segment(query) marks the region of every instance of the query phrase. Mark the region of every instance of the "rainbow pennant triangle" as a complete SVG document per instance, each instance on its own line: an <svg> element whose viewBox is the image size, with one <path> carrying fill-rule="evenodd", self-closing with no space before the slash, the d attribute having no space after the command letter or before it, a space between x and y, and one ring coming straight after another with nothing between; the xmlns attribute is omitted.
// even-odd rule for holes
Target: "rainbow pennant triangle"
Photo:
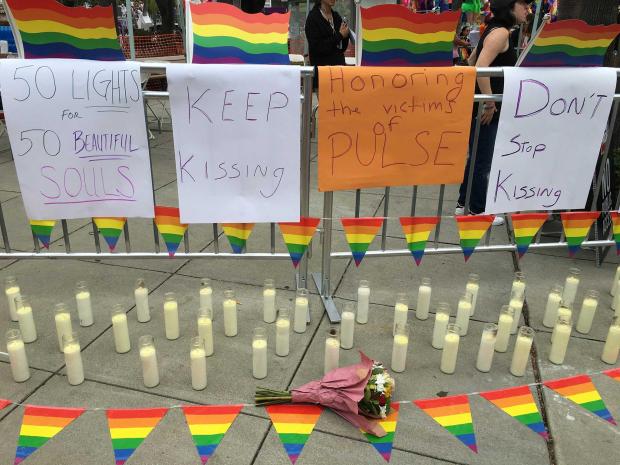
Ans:
<svg viewBox="0 0 620 465"><path fill-rule="evenodd" d="M126 222L126 218L102 217L92 218L97 228L104 238L111 252L114 250Z"/></svg>
<svg viewBox="0 0 620 465"><path fill-rule="evenodd" d="M463 251L465 260L467 262L478 244L491 225L495 217L494 215L464 215L462 216L456 216L457 226L459 233L460 241L460 245Z"/></svg>
<svg viewBox="0 0 620 465"><path fill-rule="evenodd" d="M384 419L378 420L378 422L383 428L387 434L383 437L378 437L361 430L367 439L375 448L387 463L390 461L393 446L394 438L398 420L399 410L400 404L395 403L391 403L391 413Z"/></svg>
<svg viewBox="0 0 620 465"><path fill-rule="evenodd" d="M55 225L55 220L30 220L31 229L36 238L40 241L44 248L48 249L50 241L51 233Z"/></svg>
<svg viewBox="0 0 620 465"><path fill-rule="evenodd" d="M616 244L616 251L617 255L620 255L620 214L617 212L611 212L612 224L612 231L614 240Z"/></svg>
<svg viewBox="0 0 620 465"><path fill-rule="evenodd" d="M356 266L360 265L371 242L372 242L383 223L384 219L380 218L364 217L366 218L342 218L341 222L345 232L346 239L350 247Z"/></svg>
<svg viewBox="0 0 620 465"><path fill-rule="evenodd" d="M219 405L217 406L191 406L183 407L183 411L194 443L203 465L209 460L243 407L243 405Z"/></svg>
<svg viewBox="0 0 620 465"><path fill-rule="evenodd" d="M426 244L431 232L440 221L440 217L401 217L400 221L408 247L417 265L419 266L425 251Z"/></svg>
<svg viewBox="0 0 620 465"><path fill-rule="evenodd" d="M234 254L239 254L243 252L246 247L246 243L252 232L254 227L254 223L223 223L222 226L224 233L228 239Z"/></svg>
<svg viewBox="0 0 620 465"><path fill-rule="evenodd" d="M452 396L422 400L415 400L414 403L437 422L460 440L464 444L477 454L477 448L475 435L469 402L469 398L465 395Z"/></svg>
<svg viewBox="0 0 620 465"><path fill-rule="evenodd" d="M165 415L169 409L166 408L149 408L145 409L108 409L106 412L114 454L116 465L123 465L137 449Z"/></svg>
<svg viewBox="0 0 620 465"><path fill-rule="evenodd" d="M163 237L169 254L172 258L176 252L182 240L187 229L188 225L180 223L180 213L178 208L162 206L155 206L155 223L159 232Z"/></svg>
<svg viewBox="0 0 620 465"><path fill-rule="evenodd" d="M323 408L317 405L288 404L267 406L266 410L271 419L275 429L278 434L290 461L294 464L301 453L305 444L309 438L322 412Z"/></svg>
<svg viewBox="0 0 620 465"><path fill-rule="evenodd" d="M300 222L284 222L278 223L285 243L289 252L292 261L295 268L297 268L312 239L317 227L320 222L320 218L301 217Z"/></svg>
<svg viewBox="0 0 620 465"><path fill-rule="evenodd" d="M73 421L81 415L86 410L81 408L68 408L46 407L27 405L25 409L19 436L14 463L16 465L20 463L32 454L60 432Z"/></svg>
<svg viewBox="0 0 620 465"><path fill-rule="evenodd" d="M506 413L544 438L548 440L548 434L541 415L528 385L485 392L480 393L481 396L492 403Z"/></svg>
<svg viewBox="0 0 620 465"><path fill-rule="evenodd" d="M610 413L596 388L588 375L580 375L571 377L545 382L544 385L566 398L574 402L594 414L614 425L617 424Z"/></svg>
<svg viewBox="0 0 620 465"><path fill-rule="evenodd" d="M513 228L515 241L517 248L519 258L521 258L527 251L532 241L542 226L548 218L548 213L531 213L529 214L512 214L511 217Z"/></svg>
<svg viewBox="0 0 620 465"><path fill-rule="evenodd" d="M12 403L8 400L4 399L0 399L0 410L1 410L5 408Z"/></svg>
<svg viewBox="0 0 620 465"><path fill-rule="evenodd" d="M574 256L580 248L582 244L589 234L590 229L592 225L600 215L600 212L562 212L561 217L570 257Z"/></svg>
<svg viewBox="0 0 620 465"><path fill-rule="evenodd" d="M618 369L613 369L604 371L603 373L609 377L619 382L620 382L620 368L616 368Z"/></svg>

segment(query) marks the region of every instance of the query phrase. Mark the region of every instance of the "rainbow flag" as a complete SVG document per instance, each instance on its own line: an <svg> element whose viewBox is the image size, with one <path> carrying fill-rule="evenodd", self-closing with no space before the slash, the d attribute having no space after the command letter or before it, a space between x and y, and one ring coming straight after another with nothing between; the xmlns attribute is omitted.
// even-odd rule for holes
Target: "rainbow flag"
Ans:
<svg viewBox="0 0 620 465"><path fill-rule="evenodd" d="M239 254L243 252L246 247L246 243L252 232L254 227L254 223L223 223L222 226L224 233L228 239L234 254Z"/></svg>
<svg viewBox="0 0 620 465"><path fill-rule="evenodd" d="M529 214L512 214L511 217L513 228L515 241L517 248L519 258L521 258L527 251L532 241L542 226L548 218L548 213L531 213Z"/></svg>
<svg viewBox="0 0 620 465"><path fill-rule="evenodd" d="M362 28L362 56L361 65L369 66L453 66L453 42L460 15L460 11L445 12L440 14L422 14L414 13L404 6L400 5L379 5L368 8L361 8Z"/></svg>
<svg viewBox="0 0 620 465"><path fill-rule="evenodd" d="M455 436L474 452L477 452L476 440L468 397L465 395L452 396L422 400L415 400L414 403L437 422Z"/></svg>
<svg viewBox="0 0 620 465"><path fill-rule="evenodd" d="M55 220L30 220L31 229L36 238L40 241L44 248L49 249L49 245L50 241L51 233L55 225Z"/></svg>
<svg viewBox="0 0 620 465"><path fill-rule="evenodd" d="M55 0L6 0L5 5L9 7L8 12L18 47L22 50L24 58L64 58L112 61L125 59L117 36L112 6L87 8L83 7L68 7Z"/></svg>
<svg viewBox="0 0 620 465"><path fill-rule="evenodd" d="M12 403L8 400L4 399L0 399L0 410L1 410L5 408Z"/></svg>
<svg viewBox="0 0 620 465"><path fill-rule="evenodd" d="M463 251L465 260L467 262L478 244L491 225L495 217L494 215L464 215L462 216L456 216L457 226L459 233L460 241L460 245Z"/></svg>
<svg viewBox="0 0 620 465"><path fill-rule="evenodd" d="M167 412L168 408L148 408L146 409L108 409L106 412L115 459L117 465L123 465L157 425Z"/></svg>
<svg viewBox="0 0 620 465"><path fill-rule="evenodd" d="M103 236L111 252L114 250L126 222L126 218L102 217L92 218L99 231Z"/></svg>
<svg viewBox="0 0 620 465"><path fill-rule="evenodd" d="M284 240L295 268L297 268L312 239L317 227L320 222L320 218L302 217L300 222L284 222L278 223Z"/></svg>
<svg viewBox="0 0 620 465"><path fill-rule="evenodd" d="M291 462L294 464L300 455L322 412L323 408L317 405L291 404L283 404L281 405L272 405L265 407L268 414Z"/></svg>
<svg viewBox="0 0 620 465"><path fill-rule="evenodd" d="M535 39L531 47L522 61L520 66L535 67L588 67L603 66L604 56L611 43L620 32L620 24L615 24L607 26L602 25L592 26L581 20L564 20L545 25Z"/></svg>
<svg viewBox="0 0 620 465"><path fill-rule="evenodd" d="M265 15L261 13L255 14L248 14L231 5L224 3L205 2L201 4L190 3L193 46L192 63L213 64L275 64L286 65L290 64L288 52L288 36L290 13Z"/></svg>
<svg viewBox="0 0 620 465"><path fill-rule="evenodd" d="M383 428L387 434L383 437L378 437L361 430L364 435L384 459L387 463L390 461L394 438L398 420L399 410L400 404L396 403L391 403L391 413L384 419L378 420L378 422Z"/></svg>
<svg viewBox="0 0 620 465"><path fill-rule="evenodd" d="M220 443L243 407L243 405L217 405L215 406L189 406L183 407L185 418L202 463L204 465L214 453L217 447Z"/></svg>
<svg viewBox="0 0 620 465"><path fill-rule="evenodd" d="M180 213L178 208L162 206L155 206L155 223L159 232L163 237L170 257L174 256L182 240L187 229L188 225L180 223Z"/></svg>
<svg viewBox="0 0 620 465"><path fill-rule="evenodd" d="M545 386L555 391L559 394L614 425L617 424L610 413L596 388L588 375L580 375L571 377L545 382Z"/></svg>
<svg viewBox="0 0 620 465"><path fill-rule="evenodd" d="M506 413L544 438L548 440L548 434L541 415L528 385L511 388L503 389L479 393L481 396L492 403Z"/></svg>
<svg viewBox="0 0 620 465"><path fill-rule="evenodd" d="M611 212L610 214L612 219L613 235L614 240L616 244L616 249L617 255L620 255L620 214L617 212Z"/></svg>
<svg viewBox="0 0 620 465"><path fill-rule="evenodd" d="M592 225L600 215L600 212L561 212L561 218L568 246L570 257L574 256L581 246L583 242L589 234L590 229Z"/></svg>
<svg viewBox="0 0 620 465"><path fill-rule="evenodd" d="M620 382L620 368L616 368L618 369L613 369L604 371L603 373L608 376L617 381Z"/></svg>
<svg viewBox="0 0 620 465"><path fill-rule="evenodd" d="M356 266L359 266L364 257L367 250L383 223L384 219L382 218L362 217L364 218L342 218L341 222L345 232L346 239L350 247Z"/></svg>
<svg viewBox="0 0 620 465"><path fill-rule="evenodd" d="M401 217L400 221L408 247L417 265L419 266L425 251L426 244L431 232L440 221L440 217Z"/></svg>
<svg viewBox="0 0 620 465"><path fill-rule="evenodd" d="M26 405L24 413L14 461L14 465L19 464L59 433L67 426L81 415L86 410L82 408L68 408L46 407Z"/></svg>

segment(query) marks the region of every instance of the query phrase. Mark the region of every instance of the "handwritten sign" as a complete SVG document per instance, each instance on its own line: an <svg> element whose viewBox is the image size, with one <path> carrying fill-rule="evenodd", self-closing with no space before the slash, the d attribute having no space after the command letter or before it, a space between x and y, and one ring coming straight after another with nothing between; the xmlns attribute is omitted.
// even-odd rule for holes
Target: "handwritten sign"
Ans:
<svg viewBox="0 0 620 465"><path fill-rule="evenodd" d="M9 138L27 215L32 219L67 219L100 216L153 217L153 200L147 136L141 90L139 64L129 62L101 62L85 60L3 60L0 69L0 82Z"/></svg>
<svg viewBox="0 0 620 465"><path fill-rule="evenodd" d="M609 68L567 69L505 68L504 96L488 185L486 207L486 213L499 213L532 210L559 210L583 208L586 203L612 103L616 80L615 70Z"/></svg>
<svg viewBox="0 0 620 465"><path fill-rule="evenodd" d="M357 188L427 184L458 183L462 181L467 151L474 91L475 71L467 67L433 68L381 67L325 67L319 69L319 90L321 103L319 107L319 191L329 191Z"/></svg>
<svg viewBox="0 0 620 465"><path fill-rule="evenodd" d="M175 156L181 221L185 223L228 222L264 222L299 221L300 193L300 72L298 67L266 65L175 65L168 66L167 73L173 124Z"/></svg>

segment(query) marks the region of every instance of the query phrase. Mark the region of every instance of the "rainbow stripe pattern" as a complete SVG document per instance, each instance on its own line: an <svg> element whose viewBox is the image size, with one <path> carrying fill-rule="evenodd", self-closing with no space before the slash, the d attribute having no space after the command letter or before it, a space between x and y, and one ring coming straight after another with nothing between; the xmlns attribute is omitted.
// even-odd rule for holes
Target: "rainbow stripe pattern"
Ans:
<svg viewBox="0 0 620 465"><path fill-rule="evenodd" d="M612 226L612 232L614 240L616 244L616 251L617 255L620 255L620 214L617 212L611 212Z"/></svg>
<svg viewBox="0 0 620 465"><path fill-rule="evenodd" d="M101 60L105 61L124 60L116 30L112 6L87 8L83 7L68 7L55 0L6 0L4 4L9 7L10 18L18 45L23 51L23 58L63 58Z"/></svg>
<svg viewBox="0 0 620 465"><path fill-rule="evenodd" d="M375 237L384 220L383 218L361 217L363 218L342 218L341 222L344 229L346 238L353 256L356 266L360 265L370 244Z"/></svg>
<svg viewBox="0 0 620 465"><path fill-rule="evenodd" d="M102 217L92 218L97 228L104 238L111 252L114 250L126 222L126 218Z"/></svg>
<svg viewBox="0 0 620 465"><path fill-rule="evenodd" d="M224 233L228 239L234 254L239 254L243 252L246 247L246 243L252 232L254 227L254 223L223 223L222 226Z"/></svg>
<svg viewBox="0 0 620 465"><path fill-rule="evenodd" d="M608 376L617 381L620 382L620 368L616 368L618 369L613 369L604 371L603 373Z"/></svg>
<svg viewBox="0 0 620 465"><path fill-rule="evenodd" d="M25 409L16 450L14 465L19 464L59 433L85 411L81 408L69 408L47 407L27 405Z"/></svg>
<svg viewBox="0 0 620 465"><path fill-rule="evenodd" d="M562 212L561 217L570 257L574 256L581 246L583 242L589 234L590 229L592 225L600 215L600 212Z"/></svg>
<svg viewBox="0 0 620 465"><path fill-rule="evenodd" d="M12 403L8 400L4 399L0 399L0 410L1 410L5 408Z"/></svg>
<svg viewBox="0 0 620 465"><path fill-rule="evenodd" d="M440 14L422 14L414 13L404 6L400 5L380 5L361 9L362 27L362 57L361 64L365 66L452 66L453 41L460 15L460 11L445 12Z"/></svg>
<svg viewBox="0 0 620 465"><path fill-rule="evenodd" d="M482 238L491 225L495 217L494 215L463 215L455 217L460 239L460 245L464 254L465 262L467 262Z"/></svg>
<svg viewBox="0 0 620 465"><path fill-rule="evenodd" d="M108 409L106 412L114 454L116 465L123 465L137 449L165 415L169 409L166 408L149 408L145 409Z"/></svg>
<svg viewBox="0 0 620 465"><path fill-rule="evenodd" d="M170 257L174 256L182 240L187 229L188 225L180 223L180 213L178 208L162 206L155 206L155 223L159 232L162 236L166 245L168 253Z"/></svg>
<svg viewBox="0 0 620 465"><path fill-rule="evenodd" d="M378 420L378 422L383 428L387 434L383 437L378 437L361 430L367 439L379 453L383 457L386 462L390 461L393 445L394 437L397 425L400 404L396 403L391 403L391 413L384 419Z"/></svg>
<svg viewBox="0 0 620 465"><path fill-rule="evenodd" d="M531 213L529 214L512 214L511 217L513 228L515 241L519 258L521 258L527 251L532 241L542 226L548 218L548 213Z"/></svg>
<svg viewBox="0 0 620 465"><path fill-rule="evenodd" d="M194 443L203 465L209 460L243 407L243 405L219 405L215 406L187 406L182 408Z"/></svg>
<svg viewBox="0 0 620 465"><path fill-rule="evenodd" d="M233 6L225 3L206 2L201 4L190 3L193 45L193 51L192 62L206 64L275 64L286 65L290 64L288 52L288 34L290 13L281 14L275 13L268 15L260 14L248 14Z"/></svg>
<svg viewBox="0 0 620 465"><path fill-rule="evenodd" d="M464 444L473 451L477 453L477 448L475 435L468 396L464 395L453 396L429 399L425 400L415 400L414 403L437 422L460 440Z"/></svg>
<svg viewBox="0 0 620 465"><path fill-rule="evenodd" d="M52 231L55 225L55 220L29 220L32 232L39 241L40 241L44 248L49 249L49 245Z"/></svg>
<svg viewBox="0 0 620 465"><path fill-rule="evenodd" d="M596 388L588 375L580 375L546 382L543 385L553 390L562 396L570 400L603 419L614 425L617 424L610 413Z"/></svg>
<svg viewBox="0 0 620 465"><path fill-rule="evenodd" d="M401 217L400 221L408 247L417 265L419 266L425 251L426 243L427 242L431 232L440 221L440 217Z"/></svg>
<svg viewBox="0 0 620 465"><path fill-rule="evenodd" d="M605 53L612 42L620 32L620 25L616 24L606 26L602 25L592 26L581 20L562 20L544 26L540 33L535 39L521 66L536 67L586 67L603 66Z"/></svg>
<svg viewBox="0 0 620 465"><path fill-rule="evenodd" d="M273 405L265 407L268 414L291 462L294 464L299 457L319 418L322 412L323 408L317 405L289 404Z"/></svg>
<svg viewBox="0 0 620 465"><path fill-rule="evenodd" d="M284 222L278 223L285 243L289 252L293 265L296 268L304 255L320 222L320 218L302 217L299 222Z"/></svg>
<svg viewBox="0 0 620 465"><path fill-rule="evenodd" d="M541 436L546 440L549 436L539 410L528 385L516 387L491 391L480 393L481 396L509 415Z"/></svg>

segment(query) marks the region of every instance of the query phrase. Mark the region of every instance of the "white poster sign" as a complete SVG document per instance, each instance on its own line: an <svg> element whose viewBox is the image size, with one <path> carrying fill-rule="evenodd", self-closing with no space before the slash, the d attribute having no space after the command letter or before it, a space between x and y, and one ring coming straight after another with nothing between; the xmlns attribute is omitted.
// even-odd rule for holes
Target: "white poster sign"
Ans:
<svg viewBox="0 0 620 465"><path fill-rule="evenodd" d="M608 68L569 69L553 68L504 68L505 81L504 95L489 180L486 204L486 213L499 213L534 210L555 210L578 209L585 206L610 111L616 84L616 70Z"/></svg>
<svg viewBox="0 0 620 465"><path fill-rule="evenodd" d="M167 74L173 125L175 157L181 221L185 223L299 221L300 199L300 72L298 67L262 65L189 65L176 64L167 66Z"/></svg>

